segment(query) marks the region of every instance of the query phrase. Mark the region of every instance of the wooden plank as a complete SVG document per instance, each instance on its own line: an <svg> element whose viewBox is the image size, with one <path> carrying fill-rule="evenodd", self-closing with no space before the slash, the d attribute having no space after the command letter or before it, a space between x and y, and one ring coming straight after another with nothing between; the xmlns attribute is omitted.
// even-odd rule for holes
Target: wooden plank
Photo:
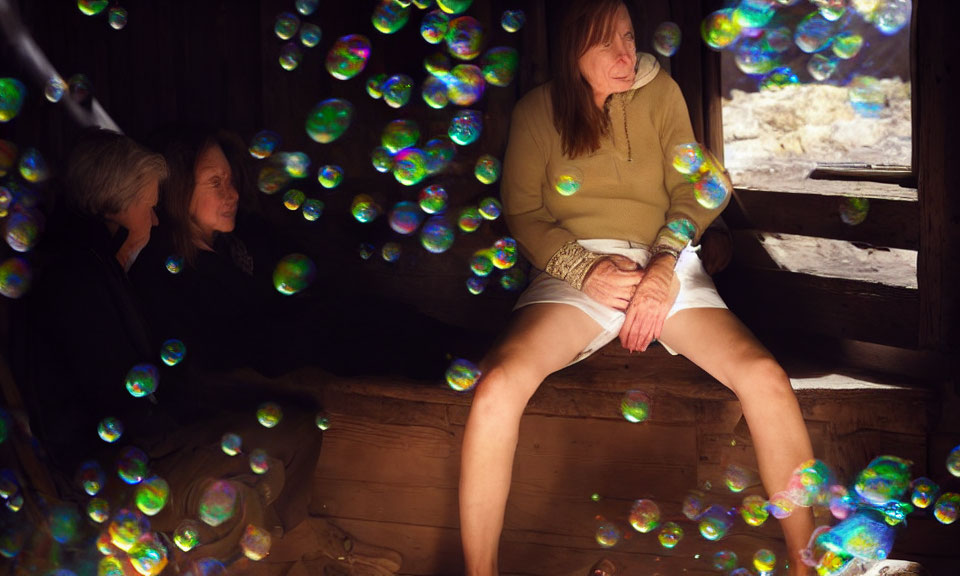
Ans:
<svg viewBox="0 0 960 576"><path fill-rule="evenodd" d="M751 229L768 232L776 232L860 242L873 245L918 250L920 234L919 219L920 208L918 202L883 199L871 199L867 217L861 224L854 226L844 224L840 217L841 198L812 194L760 191L737 189L734 194L734 200L724 212L724 221L733 229Z"/></svg>

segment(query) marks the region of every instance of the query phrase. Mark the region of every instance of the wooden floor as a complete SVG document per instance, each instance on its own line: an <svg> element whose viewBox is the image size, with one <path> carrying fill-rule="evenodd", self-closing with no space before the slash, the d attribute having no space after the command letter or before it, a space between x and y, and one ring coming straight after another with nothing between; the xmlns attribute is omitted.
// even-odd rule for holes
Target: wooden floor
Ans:
<svg viewBox="0 0 960 576"><path fill-rule="evenodd" d="M706 502L736 506L746 494L761 493L759 485L734 495L723 484L723 470L732 463L756 470L751 442L735 396L684 359L670 356L660 347L630 358L612 345L595 356L548 379L530 402L522 424L501 549L500 571L514 575L581 575L602 556L613 559L627 574L713 574L709 556L721 549L734 550L746 566L757 549L768 548L785 557L779 530L774 520L757 529L738 520L728 536L719 542L705 541L681 512L681 502L692 489L704 489ZM316 373L299 373L297 387L319 390L330 420L313 488L311 514L325 516L359 540L396 550L403 558L400 575L451 575L463 573L458 527L457 490L461 440L471 398L442 386L395 380L316 382ZM847 481L876 455L893 454L914 461L913 474L937 478L947 450L959 440L954 431L938 435L940 394L934 387L888 387L862 375L842 375L788 364L817 454ZM899 535L893 557L921 560L935 576L960 566L960 529L919 516ZM684 529L685 537L672 551L660 547L655 535L632 531L626 519L633 500L648 497L659 503L663 522L675 521ZM624 391L642 389L652 397L652 414L646 423L625 422L618 409ZM599 521L614 522L624 534L616 546L603 550L594 537Z"/></svg>

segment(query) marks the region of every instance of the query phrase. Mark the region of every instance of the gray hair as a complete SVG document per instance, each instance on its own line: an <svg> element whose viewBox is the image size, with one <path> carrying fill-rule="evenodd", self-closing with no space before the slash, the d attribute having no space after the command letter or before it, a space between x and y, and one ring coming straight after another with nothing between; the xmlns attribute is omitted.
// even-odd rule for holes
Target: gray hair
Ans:
<svg viewBox="0 0 960 576"><path fill-rule="evenodd" d="M163 156L150 151L127 136L108 130L98 129L86 133L69 154L64 178L66 203L82 213L94 216L103 216L121 212L135 201L140 190L151 180L164 180L168 174L168 168Z"/></svg>

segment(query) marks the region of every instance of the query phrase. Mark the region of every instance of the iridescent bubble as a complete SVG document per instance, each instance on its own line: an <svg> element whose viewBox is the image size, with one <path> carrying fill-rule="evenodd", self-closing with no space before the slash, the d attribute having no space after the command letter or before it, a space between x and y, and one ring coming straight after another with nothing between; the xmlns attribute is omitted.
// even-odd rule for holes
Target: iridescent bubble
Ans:
<svg viewBox="0 0 960 576"><path fill-rule="evenodd" d="M492 251L488 249L483 249L474 253L470 261L470 270L477 276L484 277L489 275L493 271L494 267L492 260Z"/></svg>
<svg viewBox="0 0 960 576"><path fill-rule="evenodd" d="M371 50L370 42L365 36L357 34L351 34L338 39L328 52L325 64L327 71L335 78L342 80L351 79L363 71L369 58Z"/></svg>
<svg viewBox="0 0 960 576"><path fill-rule="evenodd" d="M933 503L939 491L939 486L929 478L921 477L913 480L911 485L912 489L911 503L918 508L927 508Z"/></svg>
<svg viewBox="0 0 960 576"><path fill-rule="evenodd" d="M495 242L493 248L494 253L492 261L495 267L502 270L508 269L514 266L517 261L517 245L516 240L510 237L502 237Z"/></svg>
<svg viewBox="0 0 960 576"><path fill-rule="evenodd" d="M401 150L415 145L420 137L420 130L418 125L414 120L398 119L387 124L382 133L381 138L381 145L393 154Z"/></svg>
<svg viewBox="0 0 960 576"><path fill-rule="evenodd" d="M615 524L611 522L601 520L598 524L596 529L595 538L598 544L604 548L610 548L615 546L620 542L622 535L620 528Z"/></svg>
<svg viewBox="0 0 960 576"><path fill-rule="evenodd" d="M33 148L27 148L22 152L18 166L21 176L27 181L33 183L45 181L49 176L49 169L46 161L39 151Z"/></svg>
<svg viewBox="0 0 960 576"><path fill-rule="evenodd" d="M485 197L480 200L478 204L478 210L480 214L484 219L492 221L497 219L500 215L502 211L502 206L499 200L493 197Z"/></svg>
<svg viewBox="0 0 960 576"><path fill-rule="evenodd" d="M293 295L307 288L314 281L316 274L316 266L310 258L300 253L294 253L280 258L273 272L273 283L276 290L282 295Z"/></svg>
<svg viewBox="0 0 960 576"><path fill-rule="evenodd" d="M98 462L94 460L89 460L82 463L78 469L77 476L78 483L86 494L93 496L97 495L102 490L106 481L106 475Z"/></svg>
<svg viewBox="0 0 960 576"><path fill-rule="evenodd" d="M237 497L237 490L230 481L218 480L209 484L202 493L199 504L198 515L201 521L210 526L216 527L231 519L235 512Z"/></svg>
<svg viewBox="0 0 960 576"><path fill-rule="evenodd" d="M375 251L375 247L369 243L361 243L358 247L358 254L362 260L366 260L370 259Z"/></svg>
<svg viewBox="0 0 960 576"><path fill-rule="evenodd" d="M447 94L449 101L460 106L468 106L474 104L482 97L485 87L484 75L480 68L471 64L457 64L443 80L447 87Z"/></svg>
<svg viewBox="0 0 960 576"><path fill-rule="evenodd" d="M382 173L390 172L393 167L393 155L389 150L381 146L377 146L371 153L371 161L376 171Z"/></svg>
<svg viewBox="0 0 960 576"><path fill-rule="evenodd" d="M123 425L119 419L112 417L106 417L98 423L98 434L101 439L108 443L114 443L123 435Z"/></svg>
<svg viewBox="0 0 960 576"><path fill-rule="evenodd" d="M738 558L735 552L726 550L717 551L713 556L713 561L712 565L714 570L725 573L729 572L737 567Z"/></svg>
<svg viewBox="0 0 960 576"><path fill-rule="evenodd" d="M477 160L475 165L474 174L479 181L484 184L491 184L495 182L499 179L501 167L500 161L495 157L489 154L482 154Z"/></svg>
<svg viewBox="0 0 960 576"><path fill-rule="evenodd" d="M495 47L488 50L481 59L481 67L484 80L491 85L499 87L505 87L510 85L515 78L519 62L519 54L516 49L509 47Z"/></svg>
<svg viewBox="0 0 960 576"><path fill-rule="evenodd" d="M240 541L240 547L246 557L252 560L257 561L261 560L269 554L271 546L271 537L269 532L253 525L248 525L245 529Z"/></svg>
<svg viewBox="0 0 960 576"><path fill-rule="evenodd" d="M369 77L366 83L366 90L369 96L374 99L380 99L383 94L382 87L387 78L385 72Z"/></svg>
<svg viewBox="0 0 960 576"><path fill-rule="evenodd" d="M746 74L753 75L759 75L766 74L776 67L778 60L778 54L769 49L764 37L757 38L746 38L737 46L734 59L737 66L740 70Z"/></svg>
<svg viewBox="0 0 960 576"><path fill-rule="evenodd" d="M296 189L290 189L283 195L283 203L285 208L292 211L299 210L306 198L306 194L300 190Z"/></svg>
<svg viewBox="0 0 960 576"><path fill-rule="evenodd" d="M505 10L501 17L501 27L506 31L512 33L519 31L524 25L526 20L524 10Z"/></svg>
<svg viewBox="0 0 960 576"><path fill-rule="evenodd" d="M129 551L132 547L142 535L148 532L150 528L148 520L138 511L125 508L121 508L115 512L107 529L110 539L110 543L117 548L125 552Z"/></svg>
<svg viewBox="0 0 960 576"><path fill-rule="evenodd" d="M761 573L767 573L772 572L776 565L776 555L770 549L759 549L754 553L753 560L753 564L756 570Z"/></svg>
<svg viewBox="0 0 960 576"><path fill-rule="evenodd" d="M456 154L456 148L450 138L445 136L429 140L424 147L424 152L426 155L426 167L428 174L436 174L444 170L452 160Z"/></svg>
<svg viewBox="0 0 960 576"><path fill-rule="evenodd" d="M524 286L526 282L526 275L522 269L516 267L503 271L500 278L500 284L503 289L507 291L514 291L518 290Z"/></svg>
<svg viewBox="0 0 960 576"><path fill-rule="evenodd" d="M696 177L702 172L709 169L709 165L705 165L705 159L703 150L698 143L679 144L674 148L673 165L674 169L682 175Z"/></svg>
<svg viewBox="0 0 960 576"><path fill-rule="evenodd" d="M70 96L73 100L81 105L87 103L91 96L93 91L93 87L89 78L81 72L72 76L68 80L68 91Z"/></svg>
<svg viewBox="0 0 960 576"><path fill-rule="evenodd" d="M114 6L109 9L108 16L108 22L111 27L116 30L121 30L128 24L128 15L127 10L119 6Z"/></svg>
<svg viewBox="0 0 960 576"><path fill-rule="evenodd" d="M169 255L165 261L165 266L166 270L172 274L177 274L181 271L183 264L183 259L175 255Z"/></svg>
<svg viewBox="0 0 960 576"><path fill-rule="evenodd" d="M135 493L135 503L138 509L147 516L153 516L160 512L165 506L169 498L170 490L169 484L162 478L154 476L146 479L137 486Z"/></svg>
<svg viewBox="0 0 960 576"><path fill-rule="evenodd" d="M783 67L775 68L763 76L759 82L758 86L760 90L778 90L790 86L799 84L799 79L790 67Z"/></svg>
<svg viewBox="0 0 960 576"><path fill-rule="evenodd" d="M316 415L315 424L318 429L322 431L326 431L330 426L330 421L328 416L325 413L321 412Z"/></svg>
<svg viewBox="0 0 960 576"><path fill-rule="evenodd" d="M462 60L471 60L479 56L483 40L483 31L480 22L471 16L460 16L450 21L445 41L449 54L455 58Z"/></svg>
<svg viewBox="0 0 960 576"><path fill-rule="evenodd" d="M305 125L307 134L315 141L321 143L330 143L340 138L349 126L352 118L353 108L351 104L345 100L332 98L319 103L309 114Z"/></svg>
<svg viewBox="0 0 960 576"><path fill-rule="evenodd" d="M895 533L893 528L874 518L872 514L865 512L855 514L815 537L815 544L834 552L867 560L883 560L888 556L893 544Z"/></svg>
<svg viewBox="0 0 960 576"><path fill-rule="evenodd" d="M420 33L424 40L430 44L439 44L445 38L449 25L450 20L448 15L440 10L434 10L425 14L421 22Z"/></svg>
<svg viewBox="0 0 960 576"><path fill-rule="evenodd" d="M839 33L833 39L831 46L833 52L838 58L846 60L856 57L859 53L864 43L863 37L848 30Z"/></svg>
<svg viewBox="0 0 960 576"><path fill-rule="evenodd" d="M59 102L67 89L67 84L60 76L54 76L49 79L45 85L44 92L45 98L49 101L53 103Z"/></svg>
<svg viewBox="0 0 960 576"><path fill-rule="evenodd" d="M769 513L766 508L767 502L763 497L756 495L749 495L743 499L740 511L741 516L746 524L756 527L762 526L769 517Z"/></svg>
<svg viewBox="0 0 960 576"><path fill-rule="evenodd" d="M730 491L735 493L739 493L749 486L754 475L750 470L742 466L735 464L731 464L726 467L724 474L724 480L725 484Z"/></svg>
<svg viewBox="0 0 960 576"><path fill-rule="evenodd" d="M423 213L419 208L418 203L407 201L401 201L394 206L389 215L389 226L396 232L403 235L408 235L412 234L416 231L423 219Z"/></svg>
<svg viewBox="0 0 960 576"><path fill-rule="evenodd" d="M810 53L818 52L829 47L834 31L836 27L834 23L827 20L818 12L812 12L797 24L794 34L794 42L803 52Z"/></svg>
<svg viewBox="0 0 960 576"><path fill-rule="evenodd" d="M185 356L186 352L186 346L182 341L175 339L167 339L161 346L161 350L160 354L162 362L168 366L175 366L181 362Z"/></svg>
<svg viewBox="0 0 960 576"><path fill-rule="evenodd" d="M954 477L960 477L960 445L958 445L952 449L946 460L946 468Z"/></svg>
<svg viewBox="0 0 960 576"><path fill-rule="evenodd" d="M866 20L871 21L881 1L882 0L850 0L850 6L863 16Z"/></svg>
<svg viewBox="0 0 960 576"><path fill-rule="evenodd" d="M397 242L386 242L381 250L381 255L384 261L392 263L398 261L402 253L402 248Z"/></svg>
<svg viewBox="0 0 960 576"><path fill-rule="evenodd" d="M403 28L409 20L409 3L406 7L392 0L381 0L381 3L375 8L371 17L371 21L375 29L384 34L392 34Z"/></svg>
<svg viewBox="0 0 960 576"><path fill-rule="evenodd" d="M765 27L776 13L776 5L774 0L741 0L738 4L732 15L734 23L741 28L757 29Z"/></svg>
<svg viewBox="0 0 960 576"><path fill-rule="evenodd" d="M830 488L833 484L833 473L825 463L815 458L802 463L794 470L788 483L787 490L792 500L801 506L810 506L817 503L824 503L829 497Z"/></svg>
<svg viewBox="0 0 960 576"><path fill-rule="evenodd" d="M180 522L174 531L173 538L174 543L181 551L188 552L196 547L200 542L200 533L201 527L199 523L191 519L187 519Z"/></svg>
<svg viewBox="0 0 960 576"><path fill-rule="evenodd" d="M553 187L561 196L570 196L578 192L582 186L583 178L583 174L581 170L574 166L565 166L556 177Z"/></svg>
<svg viewBox="0 0 960 576"><path fill-rule="evenodd" d="M839 214L842 222L848 225L853 226L861 224L866 218L869 212L870 203L868 198L852 197L845 197L840 200L839 209Z"/></svg>
<svg viewBox="0 0 960 576"><path fill-rule="evenodd" d="M882 506L894 500L900 500L909 488L910 482L909 470L912 463L907 460L893 456L880 456L871 461L869 465L858 475L855 486L856 493L866 501L876 506Z"/></svg>
<svg viewBox="0 0 960 576"><path fill-rule="evenodd" d="M838 519L842 520L850 516L858 508L853 498L844 486L840 485L835 485L830 488L830 495L829 508L833 516Z"/></svg>
<svg viewBox="0 0 960 576"><path fill-rule="evenodd" d="M249 456L249 465L252 472L259 475L266 474L269 470L270 467L269 462L269 458L265 450L261 449L254 449Z"/></svg>
<svg viewBox="0 0 960 576"><path fill-rule="evenodd" d="M873 15L873 23L880 32L886 35L892 35L900 31L910 21L912 9L912 3L908 0L883 0L877 8Z"/></svg>
<svg viewBox="0 0 960 576"><path fill-rule="evenodd" d="M464 12L469 8L473 1L474 0L437 0L437 6L447 14L460 14Z"/></svg>
<svg viewBox="0 0 960 576"><path fill-rule="evenodd" d="M432 253L442 253L447 251L452 245L454 241L454 232L453 228L447 220L441 216L434 216L426 220L421 229L420 234L420 241L422 246L428 251Z"/></svg>
<svg viewBox="0 0 960 576"><path fill-rule="evenodd" d="M733 185L729 176L710 151L705 151L710 160L711 170L694 183L694 195L699 204L704 208L713 210L719 208L733 192Z"/></svg>
<svg viewBox="0 0 960 576"><path fill-rule="evenodd" d="M343 180L343 170L340 166L328 164L320 167L318 171L318 181L325 189L333 189L339 186Z"/></svg>
<svg viewBox="0 0 960 576"><path fill-rule="evenodd" d="M658 506L653 500L645 499L640 499L635 501L630 511L629 518L630 525L637 531L642 533L646 533L650 532L659 525L660 517L660 511Z"/></svg>
<svg viewBox="0 0 960 576"><path fill-rule="evenodd" d="M452 67L452 64L449 58L443 53L438 52L428 55L424 60L424 68L430 75L442 80L448 76Z"/></svg>
<svg viewBox="0 0 960 576"><path fill-rule="evenodd" d="M781 491L770 496L767 508L771 515L778 519L783 519L788 517L793 513L797 506L786 491Z"/></svg>
<svg viewBox="0 0 960 576"><path fill-rule="evenodd" d="M876 78L869 76L856 76L848 85L848 98L851 105L855 112L862 117L873 118L879 117L882 111L886 106L886 97Z"/></svg>
<svg viewBox="0 0 960 576"><path fill-rule="evenodd" d="M81 517L75 506L68 504L60 504L51 508L48 514L48 527L52 538L57 542L63 544L71 542L76 538Z"/></svg>
<svg viewBox="0 0 960 576"><path fill-rule="evenodd" d="M719 540L726 536L733 525L733 511L726 508L720 505L710 505L698 518L698 528L702 537L708 540L713 541Z"/></svg>
<svg viewBox="0 0 960 576"><path fill-rule="evenodd" d="M471 276L466 282L467 290L473 295L480 295L485 289L489 279L485 277Z"/></svg>
<svg viewBox="0 0 960 576"><path fill-rule="evenodd" d="M278 62L283 69L287 71L293 71L298 67L303 57L302 51L296 43L292 42L288 42L281 46L278 58Z"/></svg>
<svg viewBox="0 0 960 576"><path fill-rule="evenodd" d="M322 37L322 29L317 25L312 23L306 22L302 24L299 35L300 41L302 45L308 48L314 47L319 44Z"/></svg>
<svg viewBox="0 0 960 576"><path fill-rule="evenodd" d="M32 280L32 275L28 263L20 257L14 256L0 263L0 294L6 297L14 299L20 297L28 291Z"/></svg>
<svg viewBox="0 0 960 576"><path fill-rule="evenodd" d="M412 0L413 5L420 9L424 10L433 6L435 0Z"/></svg>
<svg viewBox="0 0 960 576"><path fill-rule="evenodd" d="M403 149L393 156L394 163L392 172L396 180L400 183L406 186L410 186L415 185L422 181L428 174L426 167L426 157L422 150L413 147Z"/></svg>
<svg viewBox="0 0 960 576"><path fill-rule="evenodd" d="M660 24L656 27L653 33L653 48L660 54L666 57L670 57L674 55L679 47L681 39L681 31L679 27L676 23L667 21Z"/></svg>
<svg viewBox="0 0 960 576"><path fill-rule="evenodd" d="M117 473L119 478L124 482L128 484L133 485L140 483L147 475L148 469L148 459L146 454L138 448L130 446L123 449L120 454L117 460Z"/></svg>
<svg viewBox="0 0 960 576"><path fill-rule="evenodd" d="M256 414L257 419L260 424L266 428L274 428L282 419L283 413L281 407L277 404L273 402L265 402L258 407Z"/></svg>
<svg viewBox="0 0 960 576"><path fill-rule="evenodd" d="M380 206L368 195L362 193L355 196L351 205L351 213L356 220L362 223L369 223L378 217L380 213Z"/></svg>
<svg viewBox="0 0 960 576"><path fill-rule="evenodd" d="M32 210L25 210L15 209L8 217L5 227L5 241L13 250L23 253L29 252L36 244L39 239L42 227L39 213Z"/></svg>
<svg viewBox="0 0 960 576"><path fill-rule="evenodd" d="M695 235L696 229L693 223L689 220L685 218L679 218L669 221L666 227L678 237L683 238L691 241Z"/></svg>
<svg viewBox="0 0 960 576"><path fill-rule="evenodd" d="M718 50L724 49L731 45L738 39L741 29L734 19L733 14L733 9L722 9L714 12L707 16L701 24L701 35L705 43L711 48Z"/></svg>
<svg viewBox="0 0 960 576"><path fill-rule="evenodd" d="M807 67L808 72L816 81L822 81L831 77L836 71L839 61L837 58L818 53L813 55L808 62Z"/></svg>
<svg viewBox="0 0 960 576"><path fill-rule="evenodd" d="M651 404L651 400L649 396L641 390L629 390L622 396L620 407L621 413L626 420L633 423L645 422L650 417Z"/></svg>
<svg viewBox="0 0 960 576"><path fill-rule="evenodd" d="M221 438L221 449L227 456L234 456L240 453L242 448L242 440L240 436L234 433L225 433Z"/></svg>
<svg viewBox="0 0 960 576"><path fill-rule="evenodd" d="M265 159L272 155L274 151L280 143L280 136L275 132L268 130L263 130L254 135L250 143L248 150L252 157L259 159Z"/></svg>
<svg viewBox="0 0 960 576"><path fill-rule="evenodd" d="M108 550L106 555L102 558L100 560L97 566L97 576L125 576L126 573L131 571L119 557L112 555L113 550Z"/></svg>
<svg viewBox="0 0 960 576"><path fill-rule="evenodd" d="M482 374L478 366L466 359L460 358L454 360L447 369L445 375L447 384L454 390L460 392L466 391L471 389L476 385Z"/></svg>
<svg viewBox="0 0 960 576"><path fill-rule="evenodd" d="M78 8L84 15L93 16L102 12L109 4L108 0L78 0L77 3Z"/></svg>
<svg viewBox="0 0 960 576"><path fill-rule="evenodd" d="M419 194L418 201L421 210L428 214L435 214L444 211L447 205L448 196L446 190L441 185L433 184L423 188Z"/></svg>
<svg viewBox="0 0 960 576"><path fill-rule="evenodd" d="M130 369L126 375L125 384L128 391L131 395L138 398L146 396L155 392L157 388L159 379L159 371L155 365L148 363L145 363L136 365Z"/></svg>
<svg viewBox="0 0 960 576"><path fill-rule="evenodd" d="M104 498L92 498L87 506L87 516L96 523L100 524L106 521L109 517L109 504Z"/></svg>
<svg viewBox="0 0 960 576"><path fill-rule="evenodd" d="M683 530L679 525L673 522L667 522L662 527L658 535L658 540L663 548L672 549L680 542L683 537Z"/></svg>
<svg viewBox="0 0 960 576"><path fill-rule="evenodd" d="M158 576L168 564L168 557L166 548L160 540L156 538L151 534L143 536L127 552L130 563L136 571L142 576Z"/></svg>
<svg viewBox="0 0 960 576"><path fill-rule="evenodd" d="M289 40L297 33L300 23L299 17L295 14L288 12L281 12L276 16L274 26L274 32L279 39L284 40Z"/></svg>
<svg viewBox="0 0 960 576"><path fill-rule="evenodd" d="M943 524L948 525L954 523L957 519L960 508L960 494L949 492L945 492L938 498L934 508L934 515L937 520Z"/></svg>
<svg viewBox="0 0 960 576"><path fill-rule="evenodd" d="M447 85L442 81L436 77L432 76L428 76L424 81L421 88L421 95L425 103L433 109L441 109L447 106L449 102L448 91Z"/></svg>
<svg viewBox="0 0 960 576"><path fill-rule="evenodd" d="M315 12L319 5L319 0L296 0L295 5L296 9L301 15L305 16L309 16Z"/></svg>
<svg viewBox="0 0 960 576"><path fill-rule="evenodd" d="M477 207L467 207L461 210L458 220L458 226L460 230L466 233L470 233L476 231L479 227L483 220Z"/></svg>
<svg viewBox="0 0 960 576"><path fill-rule="evenodd" d="M398 109L406 105L409 101L413 91L414 83L413 79L404 74L398 74L389 77L384 83L382 87L383 97L384 102L390 107Z"/></svg>

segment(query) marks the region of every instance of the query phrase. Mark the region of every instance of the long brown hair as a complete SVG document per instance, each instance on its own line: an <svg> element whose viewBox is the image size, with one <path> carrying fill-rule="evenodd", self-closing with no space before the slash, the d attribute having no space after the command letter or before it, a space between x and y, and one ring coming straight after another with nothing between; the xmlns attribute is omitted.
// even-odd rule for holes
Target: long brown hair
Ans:
<svg viewBox="0 0 960 576"><path fill-rule="evenodd" d="M561 29L565 41L559 42L559 55L551 89L554 125L560 134L563 153L571 158L593 152L599 148L601 137L607 134L609 123L607 113L596 106L592 89L580 72L579 59L589 48L606 40L612 33L615 13L622 6L626 6L622 0L576 0L565 16Z"/></svg>

